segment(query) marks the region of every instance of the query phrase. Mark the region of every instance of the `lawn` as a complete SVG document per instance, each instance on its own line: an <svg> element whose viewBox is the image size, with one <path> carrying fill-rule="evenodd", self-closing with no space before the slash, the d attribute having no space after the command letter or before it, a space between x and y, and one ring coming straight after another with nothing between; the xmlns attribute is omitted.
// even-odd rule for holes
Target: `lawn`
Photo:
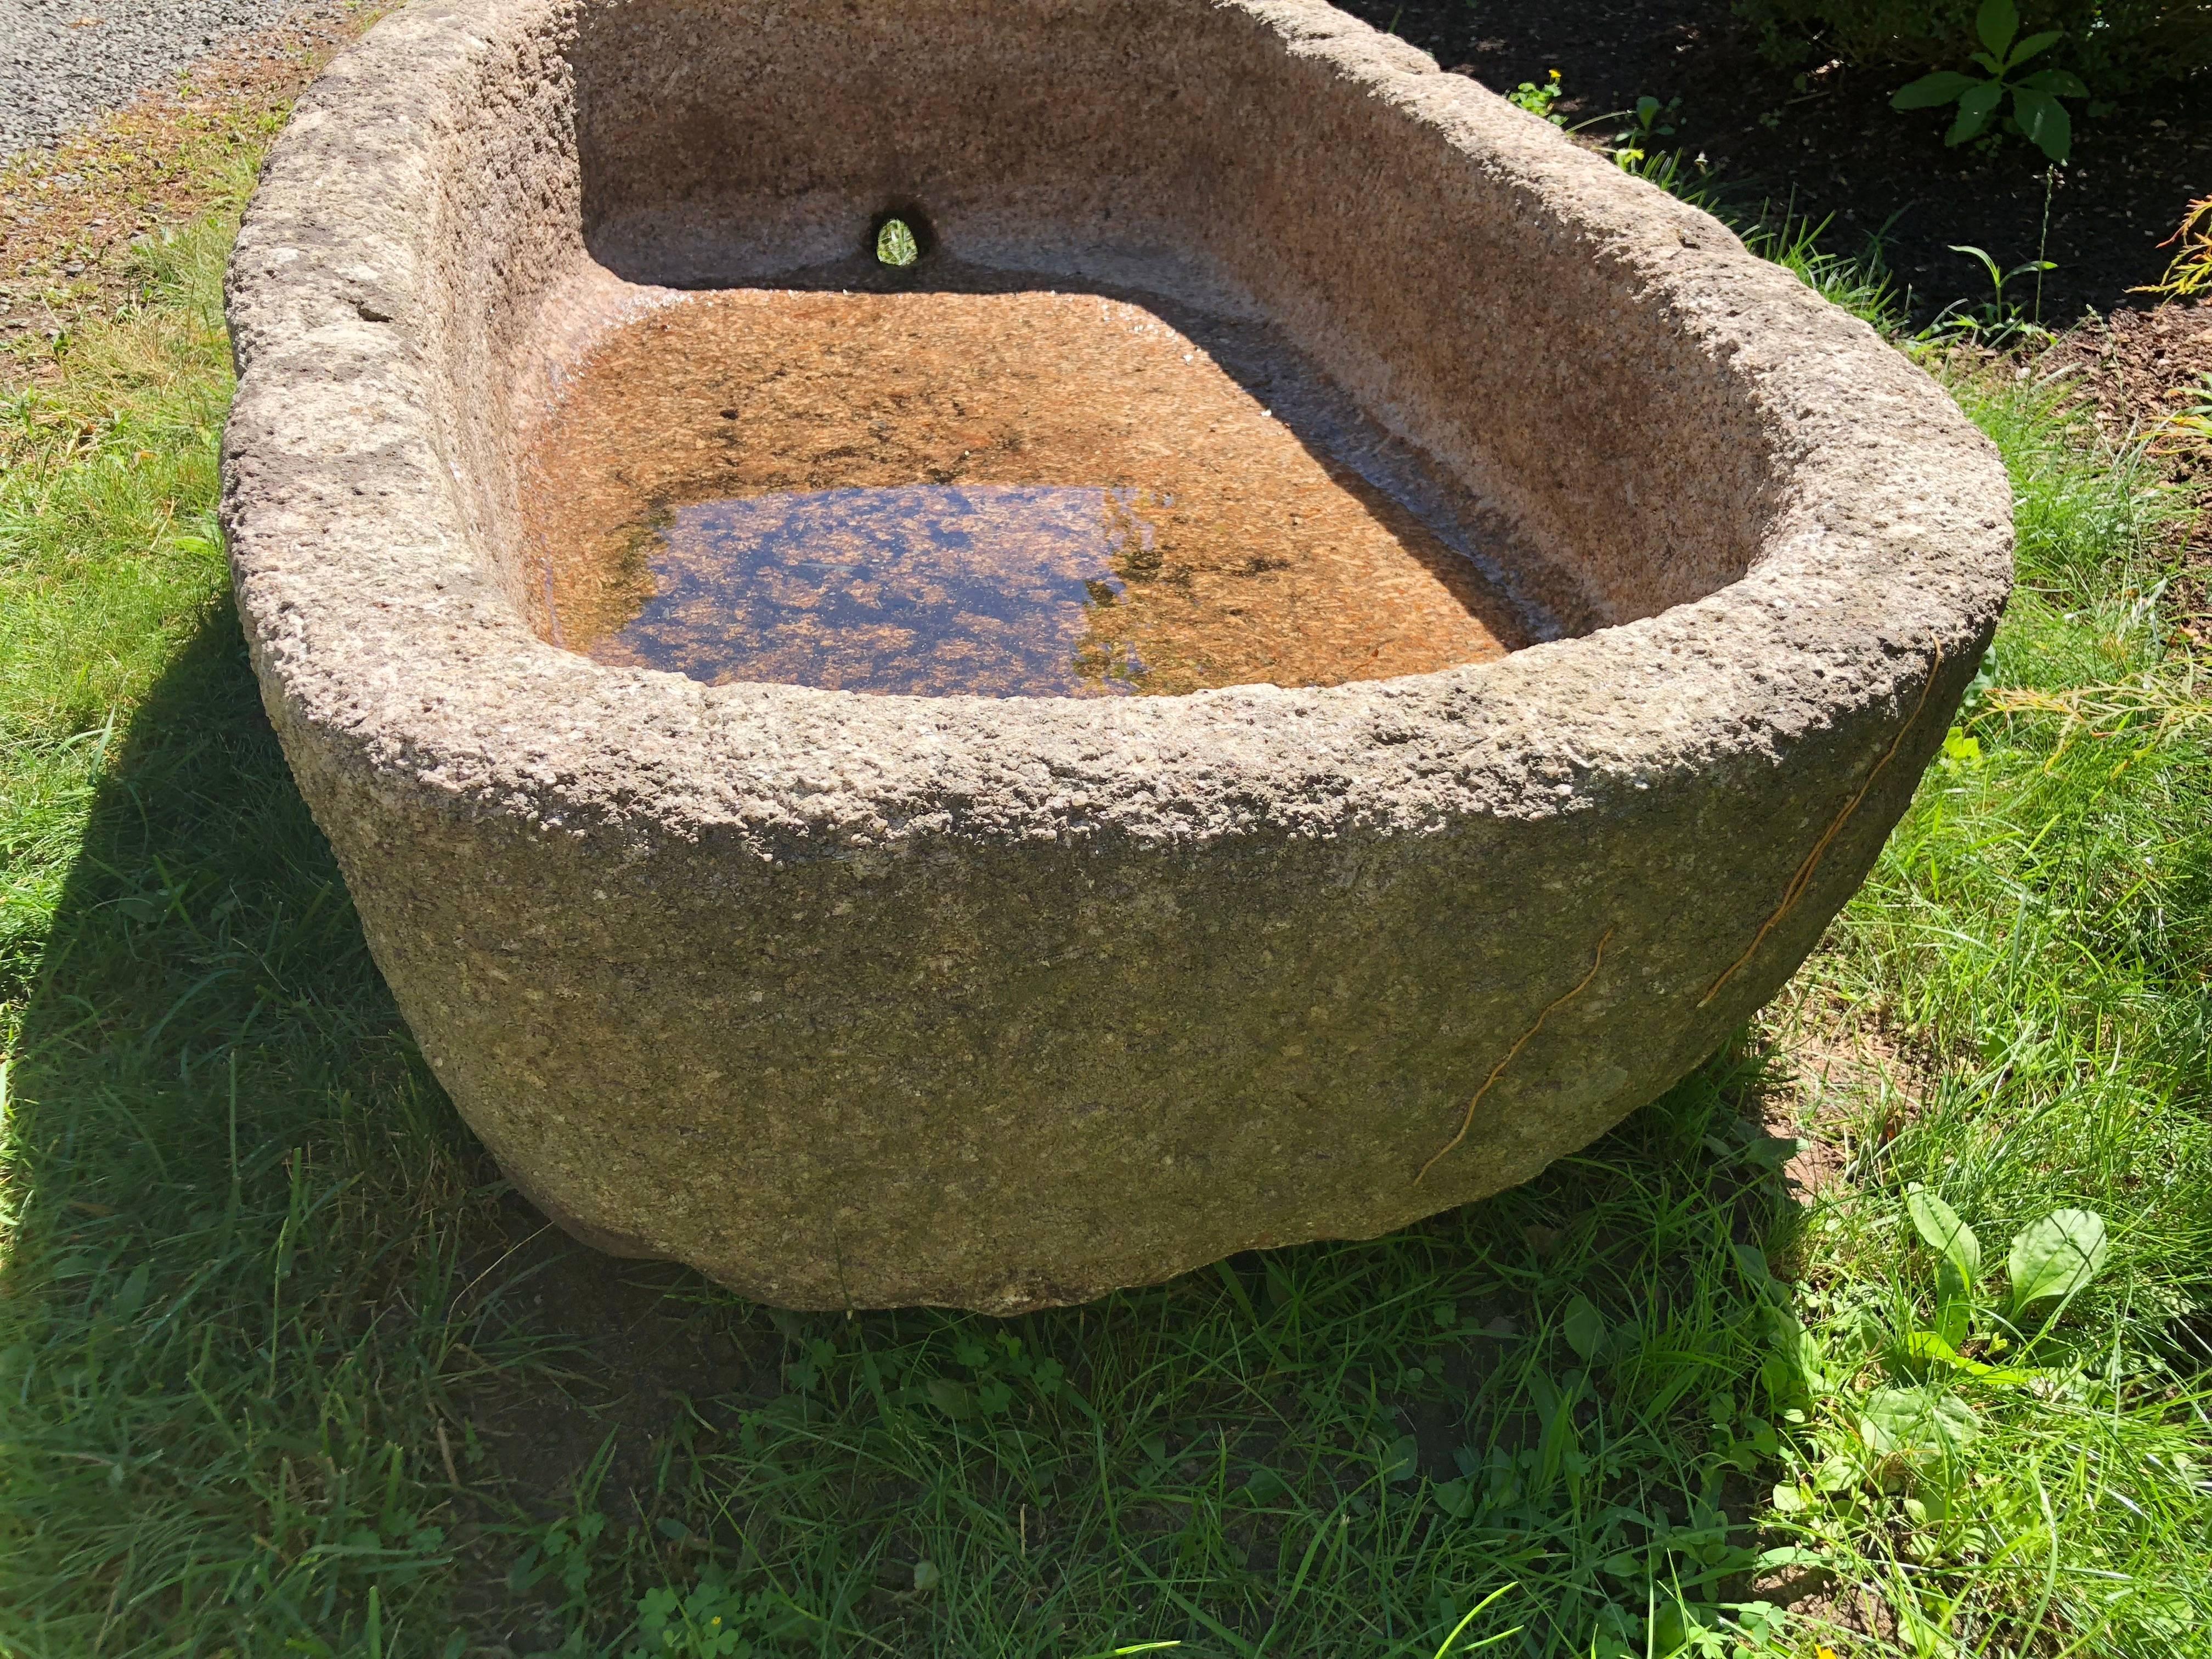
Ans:
<svg viewBox="0 0 2212 1659"><path fill-rule="evenodd" d="M1097 1655L1171 1644L1188 1656L2020 1656L2212 1655L2212 702L2171 615L2183 497L2135 450L2101 446L2024 357L1915 346L2005 452L2016 484L2021 586L1981 681L1875 872L1782 1000L1674 1092L1530 1185L1386 1239L1258 1254L1086 1307L1006 1321L936 1311L801 1316L749 1304L679 1269L607 1261L553 1235L501 1182L430 1078L374 970L334 863L287 775L245 663L213 511L228 370L218 292L236 199L139 253L141 304L70 336L46 374L0 400L0 1655ZM1817 253L1799 227L1759 246L1880 320L1881 283Z"/></svg>

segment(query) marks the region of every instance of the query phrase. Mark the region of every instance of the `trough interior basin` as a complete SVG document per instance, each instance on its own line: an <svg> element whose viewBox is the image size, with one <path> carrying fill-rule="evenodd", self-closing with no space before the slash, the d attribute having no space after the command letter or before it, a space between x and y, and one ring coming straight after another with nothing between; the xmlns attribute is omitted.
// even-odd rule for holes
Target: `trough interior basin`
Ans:
<svg viewBox="0 0 2212 1659"><path fill-rule="evenodd" d="M1725 586L1750 562L1769 469L1756 431L1715 429L1711 365L1686 341L1620 338L1617 294L1538 224L1470 238L1451 159L1398 142L1391 110L1322 97L1268 32L1203 3L902 6L898 8L698 7L580 7L558 70L574 80L574 238L533 280L510 271L514 363L477 441L501 580L538 637L607 662L735 679L914 694L1171 695L1243 683L1325 685L1436 671L1654 613ZM895 216L918 240L914 264L880 262L881 228Z"/></svg>
<svg viewBox="0 0 2212 1659"><path fill-rule="evenodd" d="M599 340L569 378L526 458L521 505L526 547L544 566L540 636L611 663L678 671L708 683L772 681L900 695L1171 695L1237 684L1333 684L1480 662L1559 630L1532 604L1517 603L1506 536L1415 449L1379 428L1258 319L1229 319L1163 299L1042 289L1035 274L997 272L925 253L914 269L887 268L869 252L772 288L673 294Z"/></svg>

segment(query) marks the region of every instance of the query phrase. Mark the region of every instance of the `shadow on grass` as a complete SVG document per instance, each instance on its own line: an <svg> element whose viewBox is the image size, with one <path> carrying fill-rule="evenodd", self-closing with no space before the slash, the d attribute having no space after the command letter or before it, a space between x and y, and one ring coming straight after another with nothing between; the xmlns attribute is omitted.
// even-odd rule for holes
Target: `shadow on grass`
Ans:
<svg viewBox="0 0 2212 1659"><path fill-rule="evenodd" d="M1757 1055L1723 1055L1601 1144L1525 1188L1384 1239L1255 1255L1095 1304L1004 1322L934 1310L799 1316L746 1304L684 1269L604 1259L550 1230L507 1191L424 1069L373 966L332 859L283 768L227 605L211 610L117 740L31 991L11 1085L17 1243L0 1273L0 1397L11 1445L0 1493L0 1590L21 1654L135 1653L191 1639L205 1651L397 1652L592 1651L627 1632L640 1594L720 1571L746 1589L746 1628L793 1652L846 1653L858 1638L907 1652L1068 1654L1139 1639L1181 1640L1194 1654L1429 1652L1483 1595L1516 1583L1463 1639L1520 1626L1525 1651L1643 1651L1651 1604L1706 1620L1754 1559L1729 1500L1772 1444L1757 1376L1771 1298L1756 1242L1786 1251L1790 1214L1739 1114L1760 1071Z"/></svg>
<svg viewBox="0 0 2212 1659"><path fill-rule="evenodd" d="M210 608L112 746L28 994L8 1091L19 1231L0 1272L0 1371L14 1400L10 1478L0 1483L3 1602L28 1622L23 1652L132 1651L137 1640L203 1623L209 1646L283 1638L343 1650L376 1584L381 1617L470 1565L467 1530L507 1513L506 1496L464 1472L467 1395L486 1392L535 1428L532 1450L510 1462L525 1508L545 1509L592 1452L549 1367L565 1345L589 1351L603 1370L651 1373L659 1354L636 1335L681 1270L628 1271L553 1234L507 1191L426 1071L374 966L333 859L293 784L260 705L228 603Z"/></svg>

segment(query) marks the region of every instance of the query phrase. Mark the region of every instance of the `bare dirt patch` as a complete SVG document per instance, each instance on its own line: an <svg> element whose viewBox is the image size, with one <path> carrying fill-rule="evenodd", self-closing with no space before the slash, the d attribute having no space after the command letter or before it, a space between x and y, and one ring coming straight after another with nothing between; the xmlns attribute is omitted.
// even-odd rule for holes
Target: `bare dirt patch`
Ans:
<svg viewBox="0 0 2212 1659"><path fill-rule="evenodd" d="M1888 1038L1874 1012L1812 988L1786 994L1763 1018L1771 1046L1773 1087L1763 1098L1763 1125L1769 1136L1797 1138L1803 1147L1781 1167L1785 1187L1795 1200L1808 1204L1844 1182L1869 1147L1885 1145L1919 1112L1934 1075L1931 1062Z"/></svg>

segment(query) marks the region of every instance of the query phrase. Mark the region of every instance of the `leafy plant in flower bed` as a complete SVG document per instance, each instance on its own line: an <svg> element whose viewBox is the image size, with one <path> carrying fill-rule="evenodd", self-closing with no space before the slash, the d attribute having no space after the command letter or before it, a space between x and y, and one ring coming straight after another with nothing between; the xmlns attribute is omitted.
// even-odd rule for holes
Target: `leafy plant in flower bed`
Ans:
<svg viewBox="0 0 2212 1659"><path fill-rule="evenodd" d="M1555 125L1565 125L1565 117L1553 109L1564 94L1559 70L1552 69L1543 84L1524 81L1506 95L1507 100L1516 107L1540 117Z"/></svg>
<svg viewBox="0 0 2212 1659"><path fill-rule="evenodd" d="M1959 112L1944 140L1954 148L1982 134L2005 95L2010 94L2013 120L2054 164L2066 161L2071 148L2071 119L2060 100L2087 98L2088 90L2077 76L2050 67L2016 76L2015 71L2063 39L2063 30L2045 30L2021 37L2014 0L1984 0L1977 16L1977 33L1983 49L1972 54L1972 62L1986 73L1979 77L1954 69L1936 71L1899 90L1891 103L1901 112L1957 104Z"/></svg>
<svg viewBox="0 0 2212 1659"><path fill-rule="evenodd" d="M1951 251L1977 259L1992 280L1991 299L1975 307L1960 301L1945 308L1917 337L1923 343L1970 342L1988 350L2002 350L2024 341L2047 341L2051 336L2039 323L2039 274L2057 268L2051 261L2040 259L2025 262L2008 270L2003 269L1985 250L1967 245L1953 245ZM2037 275L2039 296L2033 314L2024 313L2019 303L2005 299L2006 284L2027 275Z"/></svg>

